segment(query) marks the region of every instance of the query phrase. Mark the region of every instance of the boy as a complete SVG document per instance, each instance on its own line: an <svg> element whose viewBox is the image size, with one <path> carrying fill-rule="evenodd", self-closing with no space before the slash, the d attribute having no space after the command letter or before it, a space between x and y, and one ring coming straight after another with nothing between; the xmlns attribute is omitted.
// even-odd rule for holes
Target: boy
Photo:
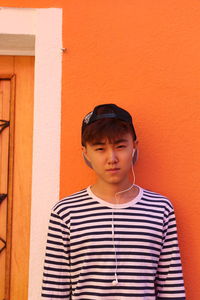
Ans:
<svg viewBox="0 0 200 300"><path fill-rule="evenodd" d="M184 287L177 236L175 217L172 205L169 200L159 194L148 191L134 184L131 174L134 178L133 165L137 158L137 139L131 116L127 111L113 104L105 104L98 106L84 118L82 125L82 146L84 158L89 167L93 169L96 174L96 180L95 184L58 202L52 210L49 226L44 272L42 296L47 299L96 300L124 300L128 299L143 300L167 299L180 300L185 299Z"/></svg>

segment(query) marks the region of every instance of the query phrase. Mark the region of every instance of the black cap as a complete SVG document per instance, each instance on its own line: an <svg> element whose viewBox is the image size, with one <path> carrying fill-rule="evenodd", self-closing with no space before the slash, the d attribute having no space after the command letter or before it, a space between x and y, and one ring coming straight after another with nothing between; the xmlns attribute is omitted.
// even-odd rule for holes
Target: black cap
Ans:
<svg viewBox="0 0 200 300"><path fill-rule="evenodd" d="M132 118L130 114L125 110L121 108L114 104L103 104L95 107L93 111L87 114L83 120L82 125L82 134L87 126L96 121L101 119L110 118L117 119L121 120L130 124L133 131L134 137L135 135L135 140L137 139L136 136L135 130L132 122Z"/></svg>

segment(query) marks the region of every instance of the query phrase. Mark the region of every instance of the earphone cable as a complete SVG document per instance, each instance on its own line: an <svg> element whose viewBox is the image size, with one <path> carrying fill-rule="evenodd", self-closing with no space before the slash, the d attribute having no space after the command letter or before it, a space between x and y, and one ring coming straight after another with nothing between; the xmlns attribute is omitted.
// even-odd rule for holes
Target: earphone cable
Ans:
<svg viewBox="0 0 200 300"><path fill-rule="evenodd" d="M113 285L117 285L118 283L118 261L116 245L115 240L115 225L114 210L118 209L116 208L112 210L112 242L113 247L114 251L115 259L115 267L114 280L112 282ZM133 181L132 185L128 188L119 192L115 193L116 206L118 203L119 205L118 200L116 197L117 194L120 194L128 191L132 189L135 184L135 174L132 165L132 167Z"/></svg>

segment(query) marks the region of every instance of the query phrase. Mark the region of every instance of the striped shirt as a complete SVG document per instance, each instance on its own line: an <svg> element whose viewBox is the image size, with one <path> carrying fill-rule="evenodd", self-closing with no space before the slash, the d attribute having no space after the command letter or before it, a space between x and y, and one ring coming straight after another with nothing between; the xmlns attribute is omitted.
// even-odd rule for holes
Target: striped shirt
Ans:
<svg viewBox="0 0 200 300"><path fill-rule="evenodd" d="M49 225L43 276L42 298L49 299L91 300L124 300L128 299L141 300L169 299L185 300L185 296L183 279L177 235L176 222L173 208L171 202L165 197L141 188L137 197L125 204L111 204L95 196L89 187L59 201L52 209ZM119 284L112 282L117 278Z"/></svg>

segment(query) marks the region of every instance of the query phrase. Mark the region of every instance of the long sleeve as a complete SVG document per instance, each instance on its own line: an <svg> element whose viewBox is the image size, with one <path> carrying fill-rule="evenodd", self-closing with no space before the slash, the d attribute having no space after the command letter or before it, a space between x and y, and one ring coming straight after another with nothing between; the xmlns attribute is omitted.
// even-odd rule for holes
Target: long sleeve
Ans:
<svg viewBox="0 0 200 300"><path fill-rule="evenodd" d="M164 225L163 240L163 245L159 261L156 280L157 300L165 300L169 299L174 300L185 300L185 293L181 262L179 249L178 242L176 222L175 216L173 208L166 214Z"/></svg>
<svg viewBox="0 0 200 300"><path fill-rule="evenodd" d="M49 223L48 234L46 249L44 265L43 281L42 290L42 298L49 299L70 299L71 288L70 285L70 275L69 252L69 234L67 225L64 221L56 212L57 211L52 210L52 211Z"/></svg>

